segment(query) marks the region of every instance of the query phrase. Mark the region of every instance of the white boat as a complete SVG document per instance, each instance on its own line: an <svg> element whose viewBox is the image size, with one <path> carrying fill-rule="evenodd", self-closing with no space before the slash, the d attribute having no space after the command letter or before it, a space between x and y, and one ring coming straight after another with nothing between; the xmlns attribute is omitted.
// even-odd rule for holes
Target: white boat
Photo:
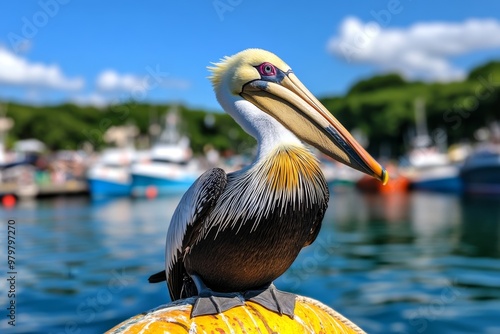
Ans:
<svg viewBox="0 0 500 334"><path fill-rule="evenodd" d="M447 138L445 132L441 133L440 138L441 149L437 146L433 144L433 140L428 134L425 109L425 102L421 99L417 99L415 103L416 135L413 139L413 149L409 152L407 162L410 166L402 173L410 180L410 188L430 191L447 192L457 193L462 191L462 181L459 174L460 169L458 165L450 161L448 154L443 152L445 151Z"/></svg>
<svg viewBox="0 0 500 334"><path fill-rule="evenodd" d="M136 153L133 148L121 148L117 149L110 149L104 150L97 162L87 170L87 178L89 185L90 195L95 198L125 196L129 196L131 192L132 180L130 173L130 166L135 157Z"/></svg>
<svg viewBox="0 0 500 334"><path fill-rule="evenodd" d="M190 147L190 142L188 138L179 134L178 127L178 116L176 111L172 111L167 114L165 121L165 125L160 137L150 150L149 159L133 163L130 170L132 178L132 186L131 195L137 197L155 197L159 195L164 195L177 194L186 191L199 176L202 172L197 161L192 158L192 153Z"/></svg>
<svg viewBox="0 0 500 334"><path fill-rule="evenodd" d="M409 159L410 167L405 174L409 179L411 188L423 190L445 192L462 192L462 181L460 177L460 170L459 165L452 163L448 158L447 154L441 153L434 147L418 148L409 153Z"/></svg>

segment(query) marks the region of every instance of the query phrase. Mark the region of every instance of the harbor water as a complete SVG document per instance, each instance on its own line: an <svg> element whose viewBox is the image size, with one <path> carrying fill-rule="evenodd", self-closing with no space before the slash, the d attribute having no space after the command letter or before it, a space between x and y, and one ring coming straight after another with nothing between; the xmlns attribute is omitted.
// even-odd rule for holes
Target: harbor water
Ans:
<svg viewBox="0 0 500 334"><path fill-rule="evenodd" d="M314 244L304 249L289 270L275 282L278 288L317 299L343 314L370 333L500 333L500 198L460 196L420 192L380 195L361 194L353 189L333 189L330 202L320 235ZM8 274L7 255L1 259L0 302L1 308L0 333L101 333L129 317L168 302L169 298L165 284L149 284L147 278L164 267L165 236L170 219L180 196L151 199L117 199L106 201L93 201L86 197L58 198L19 202L13 209L0 209L1 229L0 247L6 255L9 225L15 226L15 298L8 297L8 292L12 287ZM15 327L10 323L8 306L15 300Z"/></svg>

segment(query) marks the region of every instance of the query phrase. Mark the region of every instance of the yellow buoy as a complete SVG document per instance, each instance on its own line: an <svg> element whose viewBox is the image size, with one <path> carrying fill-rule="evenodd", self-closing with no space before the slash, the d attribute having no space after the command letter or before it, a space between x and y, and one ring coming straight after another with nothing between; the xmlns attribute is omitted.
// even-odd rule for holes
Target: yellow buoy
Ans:
<svg viewBox="0 0 500 334"><path fill-rule="evenodd" d="M194 304L195 298L184 299L164 305L145 313L133 317L112 328L106 333L200 333L215 334L229 333L227 334L276 333L282 334L289 333L320 333L324 334L335 333L365 333L362 329L329 307L313 299L297 295L295 309L295 314L293 319L285 315L281 316L251 301L246 301L244 306L238 306L216 315L206 315L190 318L192 305Z"/></svg>

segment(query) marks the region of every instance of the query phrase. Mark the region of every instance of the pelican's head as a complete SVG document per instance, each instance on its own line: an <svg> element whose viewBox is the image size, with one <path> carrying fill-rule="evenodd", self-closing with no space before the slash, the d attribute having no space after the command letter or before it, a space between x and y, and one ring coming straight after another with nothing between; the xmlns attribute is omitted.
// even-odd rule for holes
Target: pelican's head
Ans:
<svg viewBox="0 0 500 334"><path fill-rule="evenodd" d="M385 184L388 180L388 173L353 137L343 126L309 91L298 79L288 65L273 53L259 49L247 49L231 57L227 57L210 69L212 73L211 80L216 92L222 91L232 96L236 99L244 99L275 119L301 140L315 147L325 154L338 161L378 179Z"/></svg>

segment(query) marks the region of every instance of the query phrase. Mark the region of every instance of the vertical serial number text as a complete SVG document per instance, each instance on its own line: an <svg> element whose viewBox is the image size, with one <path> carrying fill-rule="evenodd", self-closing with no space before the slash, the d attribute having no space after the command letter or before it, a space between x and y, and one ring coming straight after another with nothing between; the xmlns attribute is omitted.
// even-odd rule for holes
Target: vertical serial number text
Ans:
<svg viewBox="0 0 500 334"><path fill-rule="evenodd" d="M8 285L7 296L9 301L7 305L7 319L9 325L14 326L16 325L16 278L17 274L16 265L16 222L13 220L8 220L7 225L7 267L8 269L6 273L7 275L7 279Z"/></svg>

